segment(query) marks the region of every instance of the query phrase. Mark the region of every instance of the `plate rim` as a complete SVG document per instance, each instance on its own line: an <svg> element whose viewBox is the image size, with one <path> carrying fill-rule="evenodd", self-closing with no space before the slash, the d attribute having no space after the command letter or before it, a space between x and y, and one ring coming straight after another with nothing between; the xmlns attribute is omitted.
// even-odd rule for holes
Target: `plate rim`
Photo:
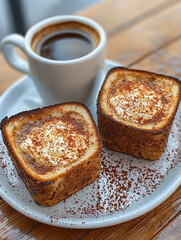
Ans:
<svg viewBox="0 0 181 240"><path fill-rule="evenodd" d="M152 204L147 205L142 207L141 208L142 211L137 212L137 211L133 214L128 214L128 216L124 218L120 218L118 217L113 220L105 219L101 222L87 223L79 223L74 224L63 222L55 223L57 222L52 222L41 219L37 219L36 215L35 215L31 212L30 212L26 209L20 207L20 205L16 204L10 197L5 195L0 188L0 195L4 201L10 205L11 207L25 216L30 218L41 223L57 227L61 227L75 229L87 229L96 228L107 227L111 226L132 220L145 214L149 212L158 206L171 196L174 191L178 188L181 183L181 176L180 176L177 181L175 185L170 189L158 198L155 198L158 200L153 201ZM117 212L118 216L119 212ZM160 183L163 184L163 183L164 182Z"/></svg>

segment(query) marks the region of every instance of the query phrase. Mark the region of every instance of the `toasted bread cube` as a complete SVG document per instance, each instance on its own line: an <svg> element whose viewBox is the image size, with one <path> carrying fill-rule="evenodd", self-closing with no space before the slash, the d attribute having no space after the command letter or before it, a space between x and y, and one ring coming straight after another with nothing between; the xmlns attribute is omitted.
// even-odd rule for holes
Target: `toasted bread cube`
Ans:
<svg viewBox="0 0 181 240"><path fill-rule="evenodd" d="M157 74L149 72L123 68L124 67L116 67L109 71L99 93L97 105L98 123L100 133L102 141L107 148L135 156L151 160L155 160L159 158L163 152L167 144L169 134L179 103L181 90L179 80L172 77Z"/></svg>
<svg viewBox="0 0 181 240"><path fill-rule="evenodd" d="M73 103L66 103L19 113L9 118L6 117L1 123L1 127L3 139L13 162L20 176L36 202L42 205L51 205L55 204L91 183L97 178L100 168L101 148L102 148L98 133L93 119L88 109L83 104Z"/></svg>

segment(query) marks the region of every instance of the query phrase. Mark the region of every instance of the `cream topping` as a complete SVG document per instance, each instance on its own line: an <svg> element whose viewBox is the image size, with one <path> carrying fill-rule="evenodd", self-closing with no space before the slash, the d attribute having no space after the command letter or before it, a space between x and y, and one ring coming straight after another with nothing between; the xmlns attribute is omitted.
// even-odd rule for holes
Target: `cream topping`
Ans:
<svg viewBox="0 0 181 240"><path fill-rule="evenodd" d="M87 137L83 134L75 130L75 126L70 123L57 120L49 122L45 122L41 127L36 127L32 128L30 134L27 135L26 139L22 141L20 147L24 153L28 154L39 164L52 165L56 165L61 164L66 165L78 159L83 155L86 150L88 146Z"/></svg>
<svg viewBox="0 0 181 240"><path fill-rule="evenodd" d="M143 124L152 119L159 113L164 106L162 99L162 95L152 89L147 87L143 84L139 83L134 83L136 84L131 84L127 87L121 87L123 86L118 87L112 96L111 95L110 102L111 104L119 118L125 121L127 121L138 124Z"/></svg>

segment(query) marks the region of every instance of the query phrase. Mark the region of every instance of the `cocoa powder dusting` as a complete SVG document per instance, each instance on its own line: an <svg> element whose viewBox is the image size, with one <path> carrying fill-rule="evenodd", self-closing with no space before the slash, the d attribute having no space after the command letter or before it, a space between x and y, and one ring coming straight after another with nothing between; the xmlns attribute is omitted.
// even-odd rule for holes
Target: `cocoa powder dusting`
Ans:
<svg viewBox="0 0 181 240"><path fill-rule="evenodd" d="M150 161L133 157L125 154L119 153L103 148L100 171L99 175L95 182L74 194L70 197L62 201L48 210L46 215L52 223L58 223L64 221L66 222L66 219L80 219L84 222L88 217L93 219L110 215L115 214L121 211L126 211L133 207L139 201L149 196L155 191L159 190L160 186L172 170L176 172L180 171L181 167L181 109L175 118L166 149L159 160L155 161ZM22 187L21 181L6 151L1 138L0 141L0 177L1 185L0 187L2 190L5 180L10 184L14 186L13 192L21 199L21 194L18 194L22 191L26 193L24 190L25 186ZM30 202L32 198L28 194L29 198L25 196L24 197L30 206L34 204L34 201Z"/></svg>

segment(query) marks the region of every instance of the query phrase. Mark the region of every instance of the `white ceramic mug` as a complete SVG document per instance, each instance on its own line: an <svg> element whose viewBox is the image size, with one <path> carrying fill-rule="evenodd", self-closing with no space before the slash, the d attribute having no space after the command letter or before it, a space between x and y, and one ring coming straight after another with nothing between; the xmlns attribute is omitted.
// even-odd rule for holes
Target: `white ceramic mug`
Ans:
<svg viewBox="0 0 181 240"><path fill-rule="evenodd" d="M44 105L48 105L66 101L74 101L86 103L92 88L94 79L100 70L104 68L106 43L106 35L102 27L95 22L87 18L76 16L63 15L49 18L38 23L29 29L24 38L23 36L16 34L11 34L4 38L2 42L2 51L9 64L16 69L26 74L30 75L43 101ZM47 27L58 26L57 24L66 23L69 22L75 22L79 24L83 24L86 32L89 27L95 31L98 37L98 42L96 47L86 55L72 60L53 60L43 57L36 52L33 46L36 38L37 34L42 33ZM27 61L23 60L15 51L15 47L18 47L24 51L27 57Z"/></svg>

